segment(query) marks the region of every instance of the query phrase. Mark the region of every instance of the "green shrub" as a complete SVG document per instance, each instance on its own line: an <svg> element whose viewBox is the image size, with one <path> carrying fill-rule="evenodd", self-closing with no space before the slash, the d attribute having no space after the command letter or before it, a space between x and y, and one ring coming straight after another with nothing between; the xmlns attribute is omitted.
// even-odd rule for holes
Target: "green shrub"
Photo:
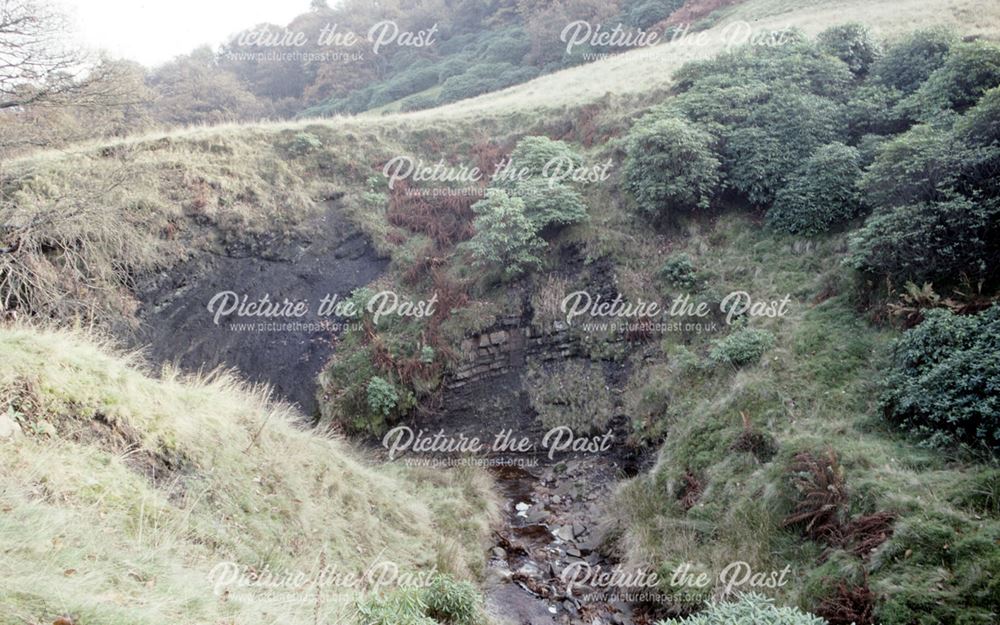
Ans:
<svg viewBox="0 0 1000 625"><path fill-rule="evenodd" d="M486 31L486 39L481 45L481 51L477 56L488 61L507 62L516 65L520 64L531 49L532 43L527 31L520 27L512 27L503 30L495 31Z"/></svg>
<svg viewBox="0 0 1000 625"><path fill-rule="evenodd" d="M430 586L423 590L423 599L426 606L426 614L438 622L453 625L474 625L482 621L480 606L482 599L476 589L471 583L456 581L447 576L437 575Z"/></svg>
<svg viewBox="0 0 1000 625"><path fill-rule="evenodd" d="M974 107L967 111L955 124L955 132L958 138L968 145L973 146L981 146L1000 145L1000 86L987 91Z"/></svg>
<svg viewBox="0 0 1000 625"><path fill-rule="evenodd" d="M923 323L909 330L893 344L890 369L885 381L885 389L880 398L880 405L890 420L934 443L962 442L974 445L985 445L995 450L1000 448L1000 306L995 306L977 315L958 316L945 309L928 310Z"/></svg>
<svg viewBox="0 0 1000 625"><path fill-rule="evenodd" d="M433 95L425 94L416 94L405 99L401 104L401 111L408 112L429 109L438 105L438 97Z"/></svg>
<svg viewBox="0 0 1000 625"><path fill-rule="evenodd" d="M950 109L961 112L974 105L985 92L1000 85L1000 46L992 42L975 41L967 43L961 43L952 47L941 66L933 72L917 91L900 103L899 107L913 119L931 120L941 112Z"/></svg>
<svg viewBox="0 0 1000 625"><path fill-rule="evenodd" d="M440 96L441 102L451 102L472 97L500 88L501 83L498 79L510 71L516 69L514 65L507 63L482 63L472 66L462 74L450 77L442 83Z"/></svg>
<svg viewBox="0 0 1000 625"><path fill-rule="evenodd" d="M537 235L537 228L525 213L525 202L517 197L512 197L503 189L488 189L485 198L475 203L471 208L477 216L474 221L475 235L463 245L472 255L476 264L482 267L499 270L505 279L515 278L531 268L538 267L541 263L540 255L547 245Z"/></svg>
<svg viewBox="0 0 1000 625"><path fill-rule="evenodd" d="M762 595L754 593L749 593L740 596L735 602L710 602L702 612L679 620L671 619L660 621L657 625L826 625L826 621L820 617L804 612L794 607L778 607L773 604L773 600Z"/></svg>
<svg viewBox="0 0 1000 625"><path fill-rule="evenodd" d="M952 196L958 170L957 154L960 150L951 132L928 125L919 125L883 144L878 151L875 161L862 177L860 184L863 194L873 206L892 206L942 200Z"/></svg>
<svg viewBox="0 0 1000 625"><path fill-rule="evenodd" d="M438 84L438 71L436 67L423 64L416 64L397 74L387 81L375 85L368 106L372 108L386 104L425 90Z"/></svg>
<svg viewBox="0 0 1000 625"><path fill-rule="evenodd" d="M670 99L650 114L665 117L671 115L684 117L695 122L702 128L712 133L718 140L723 141L730 130L745 124L753 109L770 98L773 91L764 83L757 80L749 80L743 83L734 83L732 77L713 75L700 80L688 90Z"/></svg>
<svg viewBox="0 0 1000 625"><path fill-rule="evenodd" d="M938 286L958 283L963 275L973 280L996 279L1000 249L1000 203L996 199L975 201L963 197L948 200L895 207L875 212L859 230L850 237L847 264L880 281L887 278L898 287L909 281L917 283L931 282Z"/></svg>
<svg viewBox="0 0 1000 625"><path fill-rule="evenodd" d="M399 402L399 396L394 386L389 382L378 376L373 376L367 385L366 394L368 406L373 414L383 417L389 417L396 408Z"/></svg>
<svg viewBox="0 0 1000 625"><path fill-rule="evenodd" d="M545 179L534 178L517 183L509 193L513 196L519 198L524 202L525 214L538 232L546 228L559 227L584 221L588 218L587 208L579 192L565 184Z"/></svg>
<svg viewBox="0 0 1000 625"><path fill-rule="evenodd" d="M838 143L833 143L820 148L792 174L788 183L777 195L774 204L767 214L767 223L773 229L793 234L814 235L826 232L833 226L846 221L859 214L860 202L857 186L861 174L858 149Z"/></svg>
<svg viewBox="0 0 1000 625"><path fill-rule="evenodd" d="M873 66L872 73L880 83L906 93L913 93L937 69L942 65L949 50L956 40L956 36L950 31L943 29L929 29L912 33L888 48L883 56Z"/></svg>
<svg viewBox="0 0 1000 625"><path fill-rule="evenodd" d="M543 177L546 166L552 163L567 163L576 168L581 166L583 162L582 156L574 149L565 142L551 139L542 135L533 135L521 138L510 154L511 169L516 172L524 172L531 177ZM553 171L551 165L548 171Z"/></svg>
<svg viewBox="0 0 1000 625"><path fill-rule="evenodd" d="M686 64L675 76L681 95L660 108L660 117L669 112L680 112L713 134L725 177L726 186L743 194L752 205L765 206L773 202L776 192L784 185L787 174L821 146L847 137L844 127L844 105L856 80L845 62L828 54L795 33L785 33L792 41L779 46L751 46L720 55L714 59Z"/></svg>
<svg viewBox="0 0 1000 625"><path fill-rule="evenodd" d="M840 59L846 63L853 74L857 76L863 76L868 74L872 66L881 54L881 47L865 26L857 23L850 23L829 28L818 35L817 42L819 48Z"/></svg>
<svg viewBox="0 0 1000 625"><path fill-rule="evenodd" d="M468 98L530 80L538 76L539 72L537 68L529 66L516 66L507 62L493 62L491 63L482 63L469 67L464 73L447 78L441 85L440 99L441 103L451 102Z"/></svg>
<svg viewBox="0 0 1000 625"><path fill-rule="evenodd" d="M659 276L664 282L673 287L686 290L694 287L696 282L694 266L689 256L685 254L680 254L669 257L659 271Z"/></svg>
<svg viewBox="0 0 1000 625"><path fill-rule="evenodd" d="M895 110L904 93L893 87L875 83L863 85L853 92L844 109L844 116L849 136L856 138L868 134L888 135L904 132L910 124Z"/></svg>
<svg viewBox="0 0 1000 625"><path fill-rule="evenodd" d="M744 124L732 130L728 135L724 152L724 160L728 186L742 193L752 205L765 206L772 203L778 190L784 186L787 176L818 148L841 138L841 128L837 121L843 116L842 107L831 99L790 89L782 92L775 92L764 102L752 108Z"/></svg>
<svg viewBox="0 0 1000 625"><path fill-rule="evenodd" d="M715 342L709 353L709 357L715 364L727 364L737 367L741 367L753 364L759 361L763 354L774 346L775 336L766 330L747 328L743 327L736 330L726 337Z"/></svg>
<svg viewBox="0 0 1000 625"><path fill-rule="evenodd" d="M303 156L319 149L323 146L322 142L318 137L311 133L305 132L300 132L295 134L288 147L290 153L297 156Z"/></svg>
<svg viewBox="0 0 1000 625"><path fill-rule="evenodd" d="M708 79L724 77L729 85L746 84L754 82L764 83L776 93L790 91L807 93L837 99L845 98L855 80L847 64L822 50L798 32L786 31L783 35L785 42L781 45L748 45L703 61L697 61L686 64L674 75L678 88L685 91Z"/></svg>
<svg viewBox="0 0 1000 625"><path fill-rule="evenodd" d="M673 211L689 211L707 208L720 182L719 161L711 150L712 136L680 118L665 118L646 123L640 122L629 135L627 145L627 157L624 168L624 185L634 196L641 211L654 218Z"/></svg>
<svg viewBox="0 0 1000 625"><path fill-rule="evenodd" d="M965 146L959 166L960 172L959 188L968 196L978 192L988 197L995 197L1000 194L1000 86L987 92L974 107L969 110L956 121L954 128L956 140Z"/></svg>

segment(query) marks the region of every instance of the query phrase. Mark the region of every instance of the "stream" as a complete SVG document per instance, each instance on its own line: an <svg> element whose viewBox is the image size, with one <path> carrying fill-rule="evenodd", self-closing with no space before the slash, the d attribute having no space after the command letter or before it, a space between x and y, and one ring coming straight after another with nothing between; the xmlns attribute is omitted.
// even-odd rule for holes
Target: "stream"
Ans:
<svg viewBox="0 0 1000 625"><path fill-rule="evenodd" d="M613 460L595 454L532 467L506 466L491 470L503 497L503 526L493 533L494 546L490 549L486 589L487 609L501 622L522 625L576 624L597 625L644 625L654 620L644 607L617 599L615 587L595 590L577 584L569 589L562 573L570 566L569 581L577 571L582 579L585 571L608 571L617 563L605 555L608 539L615 529L602 522L605 507L611 504L614 487L625 475L622 465Z"/></svg>

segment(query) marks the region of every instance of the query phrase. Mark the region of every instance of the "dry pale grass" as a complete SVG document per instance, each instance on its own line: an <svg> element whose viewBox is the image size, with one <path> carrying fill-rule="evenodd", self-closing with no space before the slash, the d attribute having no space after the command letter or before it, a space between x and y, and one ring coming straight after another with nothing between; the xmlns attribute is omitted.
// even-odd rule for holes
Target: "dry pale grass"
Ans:
<svg viewBox="0 0 1000 625"><path fill-rule="evenodd" d="M358 576L378 561L407 572L436 569L466 578L479 568L480 544L495 509L484 475L474 472L417 472L393 466L374 467L338 439L319 436L295 427L296 416L288 407L268 402L266 388L248 388L226 374L189 378L167 371L160 380L145 375L136 356L117 356L79 332L9 327L0 329L0 410L19 423L23 433L0 444L0 623L42 623L67 613L82 623L288 623L351 622L355 599L375 590L373 579L352 588L295 586L273 592L230 586L228 594L215 594L213 567L225 561L278 575L299 570L311 575L325 568Z"/></svg>

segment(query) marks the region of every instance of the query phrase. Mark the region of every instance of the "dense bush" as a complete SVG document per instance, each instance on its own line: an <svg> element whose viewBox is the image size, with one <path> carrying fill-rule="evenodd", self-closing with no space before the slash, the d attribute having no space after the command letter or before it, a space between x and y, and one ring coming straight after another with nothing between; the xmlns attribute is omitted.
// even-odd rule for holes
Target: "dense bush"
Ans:
<svg viewBox="0 0 1000 625"><path fill-rule="evenodd" d="M391 79L375 86L368 104L369 108L383 105L400 99L406 96L423 91L438 84L438 71L436 67L424 64L414 64L414 66L403 71L396 75Z"/></svg>
<svg viewBox="0 0 1000 625"><path fill-rule="evenodd" d="M532 178L516 184L510 192L512 196L520 198L524 203L525 214L537 231L583 222L588 218L587 207L577 190L565 184L540 178Z"/></svg>
<svg viewBox="0 0 1000 625"><path fill-rule="evenodd" d="M470 251L477 265L487 268L499 270L504 278L510 279L518 276L527 270L541 264L540 254L545 248L545 242L537 236L537 229L525 213L525 202L517 197L512 197L503 189L489 189L484 199L475 203L472 207L477 216L474 221L475 235L463 247Z"/></svg>
<svg viewBox="0 0 1000 625"><path fill-rule="evenodd" d="M829 98L791 90L772 93L768 100L753 108L744 123L729 134L723 154L728 186L742 193L752 205L765 206L773 202L775 195L785 184L788 174L821 146L842 139L842 129L837 121L842 115L842 107Z"/></svg>
<svg viewBox="0 0 1000 625"><path fill-rule="evenodd" d="M730 130L745 124L752 110L757 106L767 101L771 97L772 91L766 84L758 80L750 80L740 83L725 75L712 75L700 80L684 93L670 99L658 109L658 115L663 118L672 114L685 117L695 122L713 134L718 140L723 141Z"/></svg>
<svg viewBox="0 0 1000 625"><path fill-rule="evenodd" d="M710 602L702 612L679 620L671 619L660 621L657 625L826 625L826 621L818 616L803 612L794 607L776 607L770 598L754 593L749 593L740 596L735 602Z"/></svg>
<svg viewBox="0 0 1000 625"><path fill-rule="evenodd" d="M947 54L956 39L955 34L943 29L932 29L914 32L888 48L884 55L873 65L872 73L878 81L887 86L892 87L906 93L913 93L937 69L942 65Z"/></svg>
<svg viewBox="0 0 1000 625"><path fill-rule="evenodd" d="M865 26L857 23L851 23L829 28L818 35L817 40L819 48L844 61L856 76L863 76L868 74L872 66L881 54L881 47Z"/></svg>
<svg viewBox="0 0 1000 625"><path fill-rule="evenodd" d="M562 226L582 221L587 218L587 208L579 192L559 177L564 172L579 168L583 162L581 155L567 143L539 135L523 137L511 152L507 169L491 181L493 186L506 191L512 196L520 198L524 202L526 214L538 231L555 226Z"/></svg>
<svg viewBox="0 0 1000 625"><path fill-rule="evenodd" d="M513 27L499 31L494 31L485 41L480 44L480 51L477 57L490 62L506 62L515 65L520 65L530 50L532 45L530 37L524 29L519 27Z"/></svg>
<svg viewBox="0 0 1000 625"><path fill-rule="evenodd" d="M495 62L473 65L462 74L451 76L442 83L440 97L441 102L445 103L473 97L487 92L497 90L533 79L539 75L538 67L526 66L519 67L506 62Z"/></svg>
<svg viewBox="0 0 1000 625"><path fill-rule="evenodd" d="M384 418L389 417L395 409L399 401L399 396L394 386L383 378L374 375L368 383L366 396L369 409L372 413Z"/></svg>
<svg viewBox="0 0 1000 625"><path fill-rule="evenodd" d="M624 168L624 185L632 194L641 210L649 216L658 217L673 211L689 211L707 208L720 182L720 163L711 149L712 135L679 118L666 118L645 123L639 122L629 135L627 143L627 157Z"/></svg>
<svg viewBox="0 0 1000 625"><path fill-rule="evenodd" d="M954 129L956 139L965 146L959 166L960 170L959 188L966 194L982 193L990 198L1000 195L1000 86L987 92L976 105L956 121Z"/></svg>
<svg viewBox="0 0 1000 625"><path fill-rule="evenodd" d="M475 64L462 74L450 77L442 83L440 97L443 102L450 102L472 97L507 85L502 85L500 78L505 74L517 69L513 64L503 62Z"/></svg>
<svg viewBox="0 0 1000 625"><path fill-rule="evenodd" d="M287 148L290 153L296 156L303 156L319 149L323 146L322 142L316 135L306 132L299 132L294 135Z"/></svg>
<svg viewBox="0 0 1000 625"><path fill-rule="evenodd" d="M957 283L964 275L974 280L983 279L996 280L1000 250L1000 203L997 199L973 200L959 197L949 200L888 208L874 213L862 227L850 237L850 249L847 264L879 280L887 278L898 287L909 281L920 283L927 281L936 285Z"/></svg>
<svg viewBox="0 0 1000 625"><path fill-rule="evenodd" d="M986 92L976 105L956 121L955 128L956 135L968 145L979 146L1000 145L1000 86Z"/></svg>
<svg viewBox="0 0 1000 625"><path fill-rule="evenodd" d="M659 271L659 275L662 280L669 285L681 289L690 289L694 287L696 282L695 271L694 266L689 256L685 254L680 254L669 257Z"/></svg>
<svg viewBox="0 0 1000 625"><path fill-rule="evenodd" d="M713 77L724 77L730 85L746 84L756 81L766 84L777 92L788 91L804 92L842 100L848 94L855 79L847 64L821 50L799 33L785 32L783 45L768 46L760 45L742 47L708 60L688 63L675 74L678 88L684 91Z"/></svg>
<svg viewBox="0 0 1000 625"><path fill-rule="evenodd" d="M756 363L766 351L772 348L775 342L775 337L769 331L743 327L736 330L724 338L715 342L709 354L710 359L717 364L729 364L736 367L741 367Z"/></svg>
<svg viewBox="0 0 1000 625"><path fill-rule="evenodd" d="M942 200L949 197L955 185L958 166L956 158L959 151L951 132L927 125L919 125L881 145L875 161L862 177L860 184L867 200L878 206L890 206Z"/></svg>
<svg viewBox="0 0 1000 625"><path fill-rule="evenodd" d="M960 442L1000 449L1000 306L994 306L980 314L972 316L959 316L943 309L928 311L924 322L906 332L894 345L892 353L892 368L885 381L885 389L880 398L880 404L889 419L933 442Z"/></svg>
<svg viewBox="0 0 1000 625"><path fill-rule="evenodd" d="M992 42L974 41L953 46L943 62L913 94L899 104L900 109L912 118L919 120L932 120L943 111L953 110L961 112L974 105L985 92L1000 85L1000 46Z"/></svg>
<svg viewBox="0 0 1000 625"><path fill-rule="evenodd" d="M848 220L859 213L860 201L857 186L861 174L858 150L840 143L833 143L820 148L792 174L787 185L778 193L774 204L767 214L767 223L771 228L792 234L813 235L828 231L833 226Z"/></svg>
<svg viewBox="0 0 1000 625"><path fill-rule="evenodd" d="M542 176L548 163L556 163L567 162L576 167L582 166L582 158L580 154L565 142L551 139L542 135L533 135L522 138L511 152L510 157L511 168L515 171L524 171L528 175L534 177Z"/></svg>
<svg viewBox="0 0 1000 625"><path fill-rule="evenodd" d="M844 108L844 117L849 137L857 138L869 134L889 135L905 131L909 125L903 115L896 110L896 106L904 95L896 88L876 83L861 85L851 96Z"/></svg>
<svg viewBox="0 0 1000 625"><path fill-rule="evenodd" d="M401 111L408 112L432 108L438 105L438 97L426 94L416 94L408 98L401 103Z"/></svg>

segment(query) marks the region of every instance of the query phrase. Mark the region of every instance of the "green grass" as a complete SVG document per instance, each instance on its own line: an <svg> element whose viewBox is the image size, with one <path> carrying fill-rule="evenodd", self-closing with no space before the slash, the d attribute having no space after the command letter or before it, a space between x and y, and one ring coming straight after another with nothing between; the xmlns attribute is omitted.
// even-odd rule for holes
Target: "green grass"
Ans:
<svg viewBox="0 0 1000 625"><path fill-rule="evenodd" d="M659 396L644 424L650 435L667 433L655 469L623 486L616 506L626 527L622 554L631 564L670 569L669 563L695 562L715 576L733 560L745 560L756 570L777 570L791 564L790 584L777 591L783 600L812 610L830 591L832 578L860 582L863 568L878 599L880 620L885 623L990 622L996 611L1000 521L995 506L997 479L995 466L922 448L908 441L905 433L885 428L875 411L875 396L887 342L896 333L870 326L854 307L847 283L830 277L839 270L839 236L822 239L807 252L803 243L774 237L743 216L725 215L705 230L674 239L675 250L688 253L708 277L708 293L738 288L773 298L791 292L794 303L786 317L750 323L773 332L778 341L758 364L738 369L708 363L709 336L667 337L663 342L663 364L628 392L632 397ZM827 565L815 564L823 548L782 525L795 500L785 475L792 456L801 451L822 452L828 448L837 452L850 496L848 517L888 510L897 513L896 534L866 562L836 548ZM778 454L765 460L731 448L744 429L743 414L755 431L774 439ZM702 481L703 494L687 511L679 503L687 471Z"/></svg>

